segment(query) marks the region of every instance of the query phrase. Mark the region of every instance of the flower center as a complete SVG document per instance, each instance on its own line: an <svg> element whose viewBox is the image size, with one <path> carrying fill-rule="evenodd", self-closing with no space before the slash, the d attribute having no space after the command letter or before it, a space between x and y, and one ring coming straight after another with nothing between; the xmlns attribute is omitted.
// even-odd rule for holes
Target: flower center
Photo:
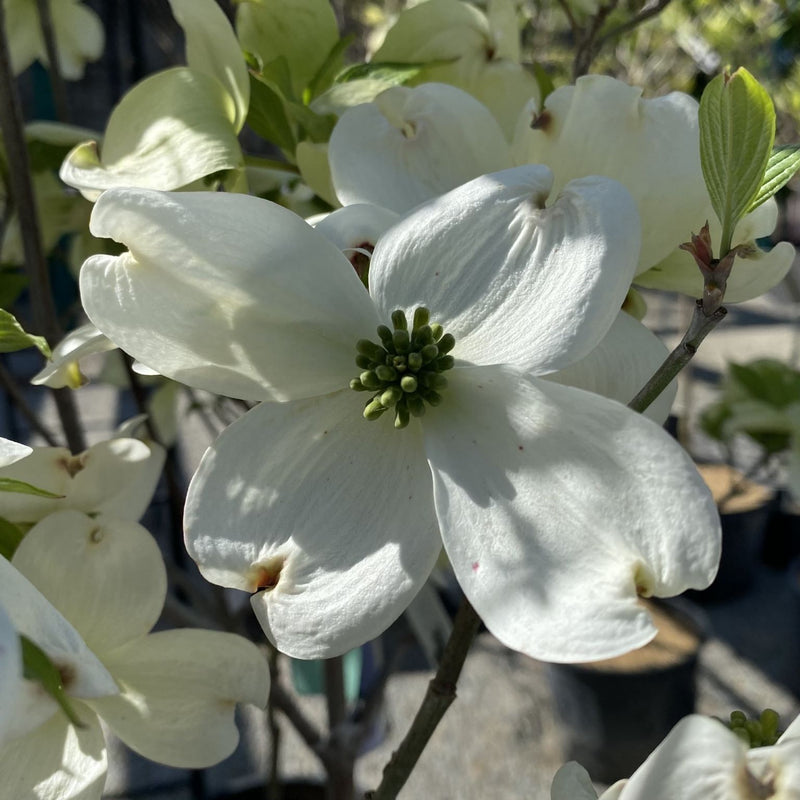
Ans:
<svg viewBox="0 0 800 800"><path fill-rule="evenodd" d="M390 409L394 409L394 426L399 429L408 426L411 416L420 417L425 413L426 404L437 407L442 401L441 391L447 386L447 380L442 373L454 367L454 358L448 354L455 345L454 336L444 333L441 325L429 322L430 314L426 307L418 307L414 312L411 330L403 310L396 310L391 314L394 331L383 325L377 328L380 344L364 339L357 341L356 365L364 371L350 382L350 388L356 391L366 391L374 393L362 412L366 420L376 420Z"/></svg>

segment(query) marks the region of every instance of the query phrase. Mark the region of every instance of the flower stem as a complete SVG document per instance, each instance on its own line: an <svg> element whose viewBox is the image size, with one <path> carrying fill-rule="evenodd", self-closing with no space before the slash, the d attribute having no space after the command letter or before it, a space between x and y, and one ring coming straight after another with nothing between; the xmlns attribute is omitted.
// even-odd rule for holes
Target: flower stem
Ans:
<svg viewBox="0 0 800 800"><path fill-rule="evenodd" d="M353 775L355 759L355 752L349 747L345 737L340 736L347 719L347 707L344 680L344 661L342 655L324 660L325 691L328 717L329 743L331 751L324 763L328 774L328 793L330 800L354 800L354 780Z"/></svg>
<svg viewBox="0 0 800 800"><path fill-rule="evenodd" d="M702 300L697 300L692 318L688 328L681 341L637 395L628 403L628 407L637 412L643 412L664 390L693 357L702 341L727 314L727 309L721 306L708 316L703 312Z"/></svg>
<svg viewBox="0 0 800 800"><path fill-rule="evenodd" d="M464 597L455 618L452 632L443 652L441 661L435 676L430 682L424 699L406 736L384 769L382 780L378 788L365 794L365 800L394 800L404 785L437 726L456 696L456 686L470 646L476 635L481 621L468 600Z"/></svg>
<svg viewBox="0 0 800 800"><path fill-rule="evenodd" d="M48 72L56 116L59 122L68 123L69 119L66 87L60 69L60 65L51 9L51 0L35 0L40 21L40 26L48 61Z"/></svg>
<svg viewBox="0 0 800 800"><path fill-rule="evenodd" d="M10 62L3 4L0 2L0 130L6 150L11 192L14 205L18 214L26 267L30 283L31 304L36 328L53 345L62 338L51 290L49 273L41 242L41 234L30 174L30 165L23 131L22 114ZM75 454L85 449L85 440L71 391L57 388L52 393L68 445Z"/></svg>
<svg viewBox="0 0 800 800"><path fill-rule="evenodd" d="M28 403L23 392L17 384L14 378L0 362L0 385L34 431L45 440L48 445L56 448L61 445L40 420Z"/></svg>

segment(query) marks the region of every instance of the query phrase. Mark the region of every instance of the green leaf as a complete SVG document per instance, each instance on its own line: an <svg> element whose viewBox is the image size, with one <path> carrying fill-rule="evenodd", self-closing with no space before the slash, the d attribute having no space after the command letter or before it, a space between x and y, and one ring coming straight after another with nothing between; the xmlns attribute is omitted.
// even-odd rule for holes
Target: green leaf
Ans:
<svg viewBox="0 0 800 800"><path fill-rule="evenodd" d="M286 106L291 119L301 128L298 138L302 140L309 139L313 142L327 142L338 118L332 114L319 114L307 106L291 101L287 101Z"/></svg>
<svg viewBox="0 0 800 800"><path fill-rule="evenodd" d="M287 112L286 99L275 84L251 72L251 94L248 115L246 122L253 131L263 138L289 153L294 153L297 142L293 128Z"/></svg>
<svg viewBox="0 0 800 800"><path fill-rule="evenodd" d="M6 308L12 306L28 283L27 275L22 272L14 266L6 265L0 265L0 308Z"/></svg>
<svg viewBox="0 0 800 800"><path fill-rule="evenodd" d="M0 477L0 492L9 492L33 495L46 498L59 499L65 496L50 492L32 485L26 482L6 477Z"/></svg>
<svg viewBox="0 0 800 800"><path fill-rule="evenodd" d="M306 88L304 94L304 100L307 104L314 98L329 88L333 83L336 77L341 71L343 67L345 50L355 41L355 34L349 34L336 42Z"/></svg>
<svg viewBox="0 0 800 800"><path fill-rule="evenodd" d="M73 145L65 145L34 139L27 142L28 153L32 172L39 172L47 170L57 170L71 149Z"/></svg>
<svg viewBox="0 0 800 800"><path fill-rule="evenodd" d="M748 209L762 184L775 136L775 111L769 95L746 69L740 68L730 75L724 74L716 77L706 88L701 99L699 114L701 163L705 181L714 209L723 227L720 257L725 256L730 249L733 230Z"/></svg>
<svg viewBox="0 0 800 800"><path fill-rule="evenodd" d="M25 533L21 528L5 519L0 518L0 555L10 561L14 554Z"/></svg>
<svg viewBox="0 0 800 800"><path fill-rule="evenodd" d="M784 187L800 168L800 144L774 147L768 161L762 184L748 209L748 214Z"/></svg>
<svg viewBox="0 0 800 800"><path fill-rule="evenodd" d="M392 62L372 62L353 65L345 69L336 76L335 83L343 83L368 78L384 81L390 85L401 85L415 78L423 69L440 64L449 63L454 59L448 59L443 61L414 63Z"/></svg>
<svg viewBox="0 0 800 800"><path fill-rule="evenodd" d="M294 99L296 96L293 91L288 60L283 56L279 56L274 59L263 64L258 72L259 77L265 82L272 86L277 93L284 99Z"/></svg>
<svg viewBox="0 0 800 800"><path fill-rule="evenodd" d="M745 398L759 400L777 409L782 409L800 401L800 373L782 362L774 359L760 359L745 365L730 363L729 368L730 381L732 385L728 393L735 401Z"/></svg>
<svg viewBox="0 0 800 800"><path fill-rule="evenodd" d="M291 78L291 93L285 93L286 97L302 98L304 91L318 73L325 60L340 38L335 13L329 0L258 0L237 3L236 30L241 47L259 57L263 62L281 56L287 61Z"/></svg>
<svg viewBox="0 0 800 800"><path fill-rule="evenodd" d="M80 728L86 727L73 709L64 690L62 676L57 668L46 654L38 646L22 634L20 638L23 660L23 674L26 679L38 681L45 690L59 705L71 723Z"/></svg>
<svg viewBox="0 0 800 800"><path fill-rule="evenodd" d="M27 333L12 314L0 308L0 352L13 352L35 346L47 358L51 358L51 351L46 341L43 337Z"/></svg>
<svg viewBox="0 0 800 800"><path fill-rule="evenodd" d="M731 416L731 411L728 404L724 402L718 402L707 408L701 413L699 421L703 431L712 438L718 441L724 441L724 426Z"/></svg>
<svg viewBox="0 0 800 800"><path fill-rule="evenodd" d="M544 103L546 99L555 89L555 85L551 76L539 62L533 62L532 67L533 74L540 91L540 97L539 108L544 108Z"/></svg>

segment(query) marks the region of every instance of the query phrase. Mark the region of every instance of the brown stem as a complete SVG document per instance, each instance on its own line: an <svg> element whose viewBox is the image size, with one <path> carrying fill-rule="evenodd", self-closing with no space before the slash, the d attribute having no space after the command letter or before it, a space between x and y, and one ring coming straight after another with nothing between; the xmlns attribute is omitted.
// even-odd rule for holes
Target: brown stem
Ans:
<svg viewBox="0 0 800 800"><path fill-rule="evenodd" d="M580 36L576 46L576 52L573 64L573 83L579 77L588 73L592 62L599 52L599 46L596 39L602 26L618 4L619 0L609 0L604 4L599 6L598 10Z"/></svg>
<svg viewBox="0 0 800 800"><path fill-rule="evenodd" d="M347 734L347 706L345 694L344 661L342 656L324 660L325 688L328 717L328 727L330 734L327 748L330 752L324 761L328 774L328 800L354 800L354 779L353 775L356 753Z"/></svg>
<svg viewBox="0 0 800 800"><path fill-rule="evenodd" d="M279 762L280 762L281 730L278 724L275 709L272 704L268 704L266 711L266 720L270 746L270 761L267 785L267 800L282 800L282 789L280 785ZM268 659L272 681L277 680L278 668L278 651L270 647Z"/></svg>
<svg viewBox="0 0 800 800"><path fill-rule="evenodd" d="M565 14L570 25L571 30L576 39L580 34L580 28L569 4L568 0L557 0L562 10Z"/></svg>
<svg viewBox="0 0 800 800"><path fill-rule="evenodd" d="M642 412L657 398L677 375L689 362L693 357L702 341L727 314L727 309L721 306L711 315L707 317L703 311L702 300L696 300L695 309L687 331L681 341L637 395L628 403L628 407L637 412Z"/></svg>
<svg viewBox="0 0 800 800"><path fill-rule="evenodd" d="M672 0L657 0L654 2L647 2L638 13L625 22L608 31L604 36L599 39L597 43L597 52L609 41L633 29L649 19L653 18L661 12Z"/></svg>
<svg viewBox="0 0 800 800"><path fill-rule="evenodd" d="M276 709L282 712L309 748L319 756L322 736L312 722L308 720L286 690L279 684L277 680L273 679L270 690L270 704Z"/></svg>
<svg viewBox="0 0 800 800"><path fill-rule="evenodd" d="M476 635L481 621L468 600L464 598L454 621L453 629L444 650L440 664L435 676L430 682L424 699L406 736L383 771L383 777L379 787L365 795L365 800L394 800L403 787L438 724L456 696L456 686L470 646Z"/></svg>
<svg viewBox="0 0 800 800"><path fill-rule="evenodd" d="M30 426L46 441L49 446L56 447L61 446L52 434L41 422L36 414L29 406L23 393L12 376L1 363L0 366L0 384L17 407Z"/></svg>
<svg viewBox="0 0 800 800"><path fill-rule="evenodd" d="M69 122L69 118L66 87L60 69L60 64L51 11L50 0L36 0L37 9L48 62L48 71L57 120L63 123Z"/></svg>
<svg viewBox="0 0 800 800"><path fill-rule="evenodd" d="M29 278L29 288L35 328L53 345L62 338L51 290L48 268L43 250L38 216L30 174L30 166L24 135L21 108L10 63L3 4L0 2L0 130L6 150L10 189L18 216L25 258L25 265ZM55 389L52 393L68 445L74 453L83 451L86 445L71 390Z"/></svg>

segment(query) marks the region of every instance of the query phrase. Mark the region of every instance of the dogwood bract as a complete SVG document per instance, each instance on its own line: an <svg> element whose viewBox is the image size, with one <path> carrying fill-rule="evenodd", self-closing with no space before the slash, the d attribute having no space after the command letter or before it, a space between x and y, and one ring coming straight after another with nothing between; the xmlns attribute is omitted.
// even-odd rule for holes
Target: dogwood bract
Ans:
<svg viewBox="0 0 800 800"><path fill-rule="evenodd" d="M579 661L614 655L646 643L655 631L636 594L670 595L711 582L719 557L719 523L712 499L685 453L657 426L609 399L535 378L581 360L615 321L635 269L639 246L639 218L629 193L616 181L595 177L574 181L549 202L552 174L545 166L528 166L483 176L422 206L380 237L371 260L368 292L339 248L280 206L248 196L113 190L100 197L92 217L92 232L124 242L131 252L88 259L81 272L82 301L93 323L119 346L161 373L203 389L263 402L227 429L205 455L189 489L185 519L187 548L208 581L253 592L252 604L264 630L282 651L304 658L332 657L378 635L398 616L425 582L443 543L462 587L490 630L508 646L542 659Z"/></svg>
<svg viewBox="0 0 800 800"><path fill-rule="evenodd" d="M750 747L730 729L716 720L698 715L691 715L680 721L629 780L618 781L600 796L600 800L752 800L793 800L800 796L800 718L796 719L773 746ZM551 791L551 800L599 800L585 770L575 762L568 762L555 776Z"/></svg>
<svg viewBox="0 0 800 800"><path fill-rule="evenodd" d="M268 667L257 647L237 634L193 629L149 632L159 617L167 593L166 571L157 545L148 532L135 522L67 510L51 514L28 531L10 562L0 556L0 602L15 629L43 650L61 674L64 691L83 728L76 728L37 681L17 681L18 689L0 756L0 800L100 800L107 767L105 740L99 718L132 749L155 761L177 767L200 768L219 762L234 750L239 738L233 715L237 701L265 706L269 689Z"/></svg>

